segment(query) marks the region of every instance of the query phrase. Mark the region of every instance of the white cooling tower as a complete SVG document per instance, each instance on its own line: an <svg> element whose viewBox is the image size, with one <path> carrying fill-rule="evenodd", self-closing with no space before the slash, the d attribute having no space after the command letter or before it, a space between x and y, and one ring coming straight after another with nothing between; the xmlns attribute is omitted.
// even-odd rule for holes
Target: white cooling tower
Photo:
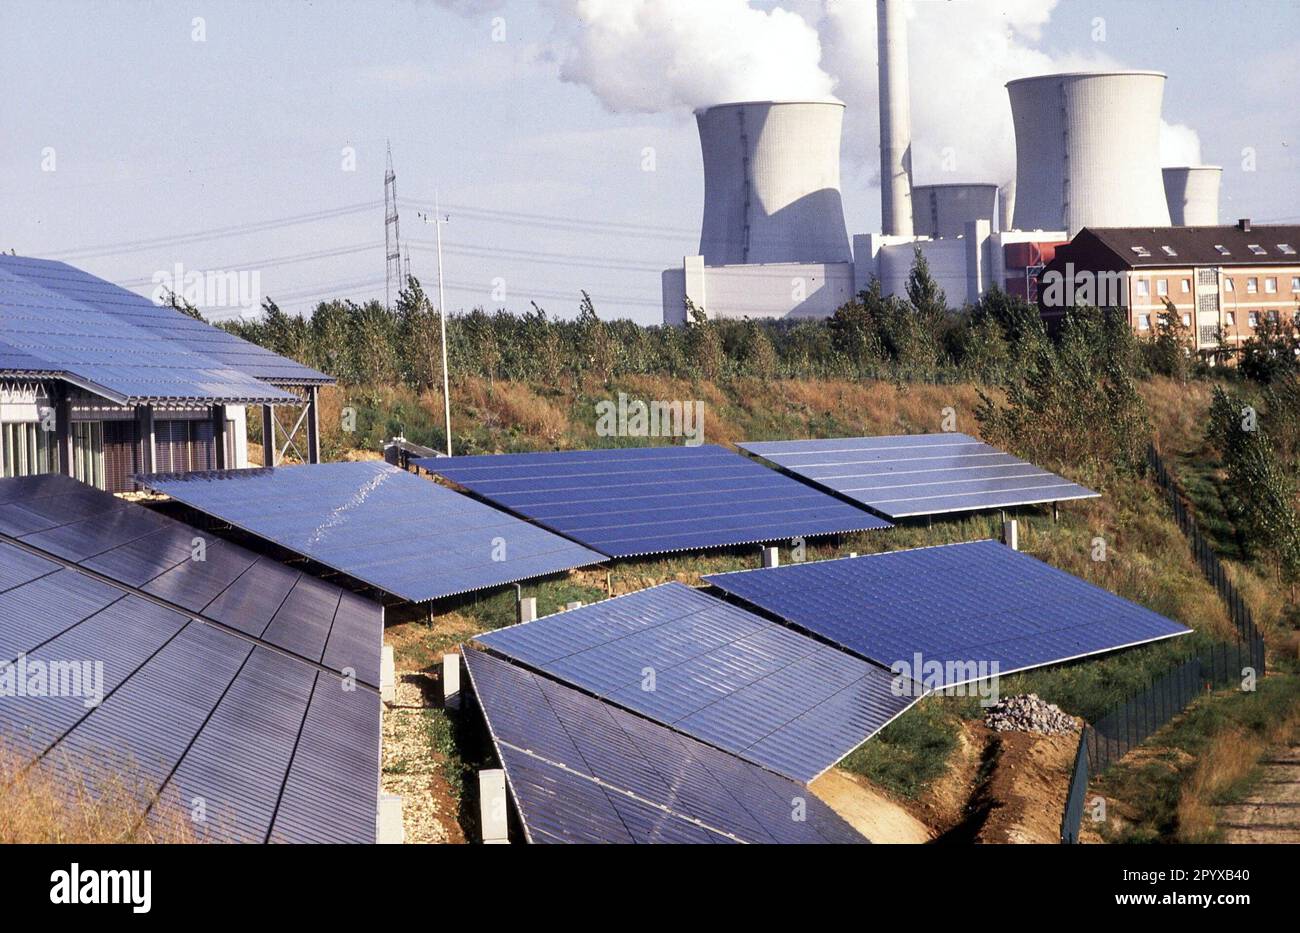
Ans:
<svg viewBox="0 0 1300 933"><path fill-rule="evenodd" d="M1162 98L1165 74L1147 71L1052 74L1015 80L1008 83L1017 148L1016 198L1014 224L1018 230L1066 230L1071 237L1085 226L1108 227L1169 226L1170 218L1164 192L1159 155Z"/></svg>
<svg viewBox="0 0 1300 933"><path fill-rule="evenodd" d="M901 0L877 0L878 58L882 233L886 235L911 236L914 231L912 192L910 105L906 16Z"/></svg>
<svg viewBox="0 0 1300 933"><path fill-rule="evenodd" d="M1219 166L1192 166L1166 167L1162 171L1166 199L1172 223L1178 226L1216 226L1219 222L1219 193L1222 170Z"/></svg>
<svg viewBox="0 0 1300 933"><path fill-rule="evenodd" d="M915 186L912 190L913 224L915 235L922 236L950 238L964 235L966 222L988 220L991 230L996 227L998 186L994 184L974 183L948 183Z"/></svg>
<svg viewBox="0 0 1300 933"><path fill-rule="evenodd" d="M696 111L703 156L705 191L700 251L706 265L790 262L850 262L851 256L840 191L840 142L844 104L837 101L805 102L768 102L727 103Z"/></svg>

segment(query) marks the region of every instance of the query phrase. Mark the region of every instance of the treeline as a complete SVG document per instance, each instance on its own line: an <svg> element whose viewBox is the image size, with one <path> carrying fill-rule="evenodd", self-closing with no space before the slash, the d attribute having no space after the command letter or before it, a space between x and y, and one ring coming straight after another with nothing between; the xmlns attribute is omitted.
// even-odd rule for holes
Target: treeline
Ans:
<svg viewBox="0 0 1300 933"><path fill-rule="evenodd" d="M693 308L691 327L645 326L626 320L603 321L584 292L576 319L557 319L535 304L525 313L475 311L447 317L447 348L451 375L521 381L550 386L644 374L713 380L737 378L882 378L906 381L1001 383L1022 374L1026 365L1053 343L1035 307L995 289L955 314L918 253L904 296L884 296L877 282L825 320L776 321L712 320ZM223 324L238 335L326 372L349 384L403 384L418 391L441 383L440 317L416 278L409 278L392 310L377 302L325 301L308 317L286 314L268 299L260 319ZM1174 315L1166 315L1146 340L1134 337L1125 359L1132 376L1154 373L1186 378L1200 363L1191 350L1190 335ZM1295 354L1279 343L1283 335L1269 335L1269 342L1250 348L1242 357L1262 376L1295 364Z"/></svg>

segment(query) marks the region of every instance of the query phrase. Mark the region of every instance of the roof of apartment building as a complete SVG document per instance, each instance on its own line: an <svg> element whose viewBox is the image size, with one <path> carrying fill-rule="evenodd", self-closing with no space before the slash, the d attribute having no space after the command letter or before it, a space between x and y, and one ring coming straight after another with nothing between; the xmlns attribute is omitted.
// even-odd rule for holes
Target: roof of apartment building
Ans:
<svg viewBox="0 0 1300 933"><path fill-rule="evenodd" d="M331 377L62 262L0 254L0 373L30 377L56 376L120 404L154 403L247 404L297 402L297 396L283 388L331 384Z"/></svg>
<svg viewBox="0 0 1300 933"><path fill-rule="evenodd" d="M1057 249L1057 262L1069 261L1083 267L1112 270L1148 267L1203 266L1300 265L1300 225L1253 225L1246 219L1234 225L1203 227L1082 228L1068 246Z"/></svg>

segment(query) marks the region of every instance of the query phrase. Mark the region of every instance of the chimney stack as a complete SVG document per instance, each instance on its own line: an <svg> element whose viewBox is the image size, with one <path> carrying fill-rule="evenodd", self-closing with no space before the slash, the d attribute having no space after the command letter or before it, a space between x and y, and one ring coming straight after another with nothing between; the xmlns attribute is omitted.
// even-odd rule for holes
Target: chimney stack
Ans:
<svg viewBox="0 0 1300 933"><path fill-rule="evenodd" d="M910 109L906 15L902 0L877 0L881 176L882 233L886 235L913 236L913 216L911 194Z"/></svg>
<svg viewBox="0 0 1300 933"><path fill-rule="evenodd" d="M1242 218L1238 220L1238 226L1241 232L1247 233L1251 232L1251 222L1250 218Z"/></svg>

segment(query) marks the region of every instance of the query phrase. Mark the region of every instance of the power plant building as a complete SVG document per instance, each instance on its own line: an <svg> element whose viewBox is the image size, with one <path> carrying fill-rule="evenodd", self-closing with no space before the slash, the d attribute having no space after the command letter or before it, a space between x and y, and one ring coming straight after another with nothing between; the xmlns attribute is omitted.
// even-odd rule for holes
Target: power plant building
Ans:
<svg viewBox="0 0 1300 933"><path fill-rule="evenodd" d="M1219 222L1219 196L1222 168L1218 166L1201 165L1196 166L1165 167L1162 171L1166 199L1172 224L1178 226L1216 226Z"/></svg>

